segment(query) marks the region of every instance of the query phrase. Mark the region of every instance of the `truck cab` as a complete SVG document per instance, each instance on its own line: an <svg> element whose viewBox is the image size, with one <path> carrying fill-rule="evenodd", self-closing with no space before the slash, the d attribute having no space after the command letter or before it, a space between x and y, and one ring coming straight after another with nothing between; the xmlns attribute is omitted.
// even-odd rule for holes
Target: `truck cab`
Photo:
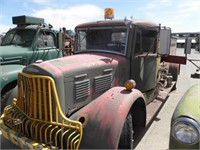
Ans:
<svg viewBox="0 0 200 150"><path fill-rule="evenodd" d="M18 84L18 93L13 100L12 104L6 107L3 114L1 127L3 135L8 139L23 148L27 147L37 149L37 148L82 149L133 149L134 140L137 136L146 126L147 112L147 105L151 103L158 95L161 90L165 90L165 87L172 86L172 77L161 58L167 56L170 52L171 30L151 22L142 20L106 20L84 23L76 26L75 44L74 55L47 61L34 63L26 67L19 73ZM108 9L108 12L112 11L112 9ZM109 17L112 14L108 13Z"/></svg>
<svg viewBox="0 0 200 150"><path fill-rule="evenodd" d="M168 38L168 41L166 40L165 48L160 46L160 40L162 40L160 34L161 27L153 22L142 20L135 20L129 24L127 25L125 24L126 20L105 20L103 21L92 22L88 23L79 25L75 28L77 34L76 39L76 53L81 54L92 54L99 53L105 55L114 56L118 58L119 65L116 69L111 68L114 75L112 79L116 80L115 85L122 85L129 79L134 79L136 82L136 88L144 93L150 91L155 88L158 81L158 71L160 67L159 62L161 57L170 53L170 48L169 46L171 42L170 35L170 29L162 29L167 31L166 37ZM85 60L88 61L88 59Z"/></svg>
<svg viewBox="0 0 200 150"><path fill-rule="evenodd" d="M47 60L57 58L63 56L62 51L57 48L56 45L57 40L56 36L57 32L53 30L51 25L46 25L43 18L39 18L27 16L17 16L12 18L13 24L17 25L16 27L9 30L5 35L2 41L0 48L0 58L1 70L2 72L0 76L1 78L1 106L3 106L5 102L5 97L7 97L8 93L12 88L16 86L17 82L17 74L26 66L38 60Z"/></svg>

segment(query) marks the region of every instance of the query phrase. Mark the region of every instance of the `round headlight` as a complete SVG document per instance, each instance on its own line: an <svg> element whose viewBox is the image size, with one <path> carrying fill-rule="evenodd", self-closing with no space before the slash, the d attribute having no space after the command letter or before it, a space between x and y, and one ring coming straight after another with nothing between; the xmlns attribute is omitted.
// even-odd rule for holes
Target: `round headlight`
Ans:
<svg viewBox="0 0 200 150"><path fill-rule="evenodd" d="M193 122L189 121L190 120L192 119L189 119L189 120L180 121L175 122L173 126L173 135L175 139L185 144L189 144L192 145L197 143L198 141L199 143L199 132L196 126L197 123L192 120L192 121Z"/></svg>

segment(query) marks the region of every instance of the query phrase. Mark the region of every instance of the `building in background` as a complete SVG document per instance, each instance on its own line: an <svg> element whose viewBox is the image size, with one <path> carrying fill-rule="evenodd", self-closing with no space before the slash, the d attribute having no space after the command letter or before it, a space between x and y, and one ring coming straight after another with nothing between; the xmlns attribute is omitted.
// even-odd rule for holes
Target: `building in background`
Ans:
<svg viewBox="0 0 200 150"><path fill-rule="evenodd" d="M185 39L187 38L191 38L192 39L191 48L196 48L197 43L196 39L200 33L200 32L183 32L181 33L172 33L172 35L177 37L177 48L184 48L185 46Z"/></svg>

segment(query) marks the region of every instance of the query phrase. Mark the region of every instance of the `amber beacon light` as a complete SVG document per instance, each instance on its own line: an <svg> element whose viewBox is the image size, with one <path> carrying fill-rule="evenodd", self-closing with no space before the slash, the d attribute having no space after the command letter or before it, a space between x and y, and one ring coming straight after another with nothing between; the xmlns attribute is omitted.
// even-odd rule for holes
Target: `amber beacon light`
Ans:
<svg viewBox="0 0 200 150"><path fill-rule="evenodd" d="M114 9L112 8L105 8L104 13L104 18L107 19L111 19L111 21L114 17Z"/></svg>

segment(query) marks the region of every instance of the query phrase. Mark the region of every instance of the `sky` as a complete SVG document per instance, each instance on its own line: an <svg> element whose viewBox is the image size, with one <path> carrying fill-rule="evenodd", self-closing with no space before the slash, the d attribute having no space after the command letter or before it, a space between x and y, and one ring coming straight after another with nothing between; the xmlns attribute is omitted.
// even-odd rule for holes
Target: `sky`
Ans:
<svg viewBox="0 0 200 150"><path fill-rule="evenodd" d="M53 25L53 29L58 29L64 27L68 29L74 30L75 26L81 23L91 21L104 20L104 8L113 8L115 14L113 19L124 19L124 17L132 17L134 21L134 19L143 19L152 21L163 26L171 27L173 33L182 32L200 32L200 0L0 0L0 33L3 33L16 26L12 24L12 16L18 16L23 15L39 17L44 18L46 23Z"/></svg>

